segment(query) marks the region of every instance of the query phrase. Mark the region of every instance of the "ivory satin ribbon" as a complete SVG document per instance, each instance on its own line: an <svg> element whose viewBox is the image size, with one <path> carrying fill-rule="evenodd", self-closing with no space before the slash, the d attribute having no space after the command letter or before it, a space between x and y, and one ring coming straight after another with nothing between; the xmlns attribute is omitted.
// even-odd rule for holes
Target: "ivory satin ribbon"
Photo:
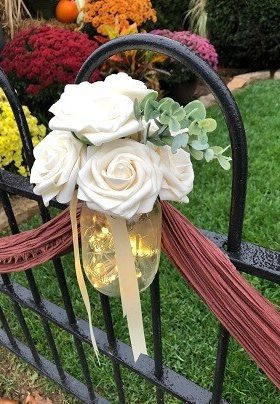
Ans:
<svg viewBox="0 0 280 404"><path fill-rule="evenodd" d="M100 365L98 348L96 342L93 330L92 321L91 307L88 293L86 285L83 274L83 272L80 260L79 247L78 229L77 222L77 215L76 217L78 200L77 197L77 191L75 191L70 203L70 215L71 221L73 242L74 258L75 263L76 275L81 294L86 308L89 322L89 326L91 341L99 364Z"/></svg>
<svg viewBox="0 0 280 404"><path fill-rule="evenodd" d="M116 262L118 270L119 282L123 312L124 318L126 315L130 338L134 359L136 362L141 353L147 354L142 315L139 289L138 284L135 265L135 259L133 255L125 219L108 217L110 223L114 241Z"/></svg>
<svg viewBox="0 0 280 404"><path fill-rule="evenodd" d="M136 361L141 353L147 354L141 306L140 297L135 265L135 260L133 255L125 219L121 218L114 218L107 216L110 224L114 241L116 264L118 269L119 283L124 318L126 315L134 360ZM93 331L92 320L91 307L81 264L80 260L78 230L76 213L77 209L77 192L75 192L70 203L70 212L72 231L75 266L76 270L76 275L81 294L87 311L89 323L90 335L92 344L99 363L98 350ZM81 239L83 243L83 234L81 234ZM83 216L83 208L80 215Z"/></svg>

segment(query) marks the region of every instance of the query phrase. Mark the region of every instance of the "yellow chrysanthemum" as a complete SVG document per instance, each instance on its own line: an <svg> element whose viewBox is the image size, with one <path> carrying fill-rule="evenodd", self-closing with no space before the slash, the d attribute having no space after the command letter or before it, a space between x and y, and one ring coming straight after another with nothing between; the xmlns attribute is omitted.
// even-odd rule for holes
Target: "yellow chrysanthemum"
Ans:
<svg viewBox="0 0 280 404"><path fill-rule="evenodd" d="M2 89L0 87L0 168L9 168L16 171L20 174L25 176L28 175L28 171L24 163L22 143L16 122L11 108ZM33 145L36 146L43 138L46 134L46 130L45 126L41 124L39 125L36 117L32 116L27 106L23 107L29 128Z"/></svg>

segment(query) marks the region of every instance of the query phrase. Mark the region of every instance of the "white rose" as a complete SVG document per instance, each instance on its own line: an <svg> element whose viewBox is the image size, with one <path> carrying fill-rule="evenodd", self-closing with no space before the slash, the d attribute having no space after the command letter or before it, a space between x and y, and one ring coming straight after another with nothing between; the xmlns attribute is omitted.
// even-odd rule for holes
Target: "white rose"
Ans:
<svg viewBox="0 0 280 404"><path fill-rule="evenodd" d="M86 157L86 147L69 132L59 131L53 131L42 140L34 149L34 153L35 161L31 171L30 182L35 184L34 193L42 196L45 205L48 206L49 202L52 198L56 197L57 201L61 203L68 203L71 199L77 182L77 178L79 170Z"/></svg>
<svg viewBox="0 0 280 404"><path fill-rule="evenodd" d="M134 79L125 73L122 72L117 74L112 74L106 77L104 83L111 89L116 92L128 96L133 102L136 98L140 101L148 94L155 91L147 88L146 86L142 81Z"/></svg>
<svg viewBox="0 0 280 404"><path fill-rule="evenodd" d="M161 161L160 167L163 174L163 180L161 189L159 195L162 200L169 200L183 202L188 202L189 200L187 196L192 190L193 187L194 175L192 164L190 158L190 154L182 149L178 149L174 155L168 145L157 148Z"/></svg>
<svg viewBox="0 0 280 404"><path fill-rule="evenodd" d="M150 212L152 209L162 184L162 173L159 167L160 161L160 157L150 144L145 145L130 139L123 139L107 143L98 148L92 147L88 147L88 160L81 170L78 177L78 198L86 202L89 208L115 216L119 216L130 220L134 215L144 213Z"/></svg>
<svg viewBox="0 0 280 404"><path fill-rule="evenodd" d="M92 83L84 82L77 85L67 85L64 92L60 98L49 110L56 116L51 119L49 125L51 129L65 130L73 132L81 139L85 138L90 143L94 145L100 145L107 142L134 134L141 129L141 123L134 117L133 101L128 97L112 90L103 82Z"/></svg>

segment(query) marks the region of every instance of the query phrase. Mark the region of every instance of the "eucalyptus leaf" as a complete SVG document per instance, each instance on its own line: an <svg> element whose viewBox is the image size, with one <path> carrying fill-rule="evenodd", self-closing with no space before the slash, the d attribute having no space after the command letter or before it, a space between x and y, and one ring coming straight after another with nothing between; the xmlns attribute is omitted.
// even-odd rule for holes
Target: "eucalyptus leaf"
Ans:
<svg viewBox="0 0 280 404"><path fill-rule="evenodd" d="M167 124L169 124L170 116L168 113L169 112L164 111L159 117L158 119L161 124L169 125Z"/></svg>
<svg viewBox="0 0 280 404"><path fill-rule="evenodd" d="M205 150L204 155L204 159L205 157L206 162L209 162L214 159L214 152L211 148L207 148L209 149Z"/></svg>
<svg viewBox="0 0 280 404"><path fill-rule="evenodd" d="M159 101L158 106L161 111L165 111L167 109L169 110L174 102L172 98L168 97L165 97L163 98Z"/></svg>
<svg viewBox="0 0 280 404"><path fill-rule="evenodd" d="M180 120L180 124L182 129L188 128L190 124L190 121L188 119L184 118L183 120Z"/></svg>
<svg viewBox="0 0 280 404"><path fill-rule="evenodd" d="M201 151L195 150L191 148L190 149L190 154L192 155L194 159L198 160L202 160L204 156L204 153Z"/></svg>
<svg viewBox="0 0 280 404"><path fill-rule="evenodd" d="M144 110L145 105L147 101L152 100L150 101L155 101L158 96L158 92L154 91L146 95L140 103L139 105L142 110Z"/></svg>
<svg viewBox="0 0 280 404"><path fill-rule="evenodd" d="M211 148L215 154L216 155L222 154L224 150L222 147L218 146L212 146Z"/></svg>
<svg viewBox="0 0 280 404"><path fill-rule="evenodd" d="M213 132L217 127L217 123L215 119L211 118L206 118L199 121L198 124L199 127L207 132Z"/></svg>
<svg viewBox="0 0 280 404"><path fill-rule="evenodd" d="M173 115L180 107L180 104L177 102L173 101L172 105L171 106L171 111Z"/></svg>
<svg viewBox="0 0 280 404"><path fill-rule="evenodd" d="M150 114L150 119L154 119L153 120L157 118L158 118L158 117L160 113L158 110L154 109L155 110L151 113Z"/></svg>
<svg viewBox="0 0 280 404"><path fill-rule="evenodd" d="M201 133L201 129L198 126L197 122L195 121L194 121L190 124L189 129L189 134L192 135L197 135L197 136Z"/></svg>
<svg viewBox="0 0 280 404"><path fill-rule="evenodd" d="M207 143L202 143L201 141L197 140L193 140L190 145L191 145L192 148L196 150L205 150L209 148L209 144Z"/></svg>
<svg viewBox="0 0 280 404"><path fill-rule="evenodd" d="M186 114L183 107L179 107L174 113L173 115L178 121L182 121L186 116Z"/></svg>
<svg viewBox="0 0 280 404"><path fill-rule="evenodd" d="M151 101L152 100L148 100L145 105L144 108L144 117L145 121L149 121L151 118L151 116L154 112L154 107Z"/></svg>
<svg viewBox="0 0 280 404"><path fill-rule="evenodd" d="M188 142L188 134L186 133L181 133L173 137L172 145L171 147L172 153L176 153L179 148L183 148L187 146Z"/></svg>
<svg viewBox="0 0 280 404"><path fill-rule="evenodd" d="M205 118L206 116L206 110L203 104L203 103L198 100L194 100L186 105L184 108L187 118L191 118L194 120L200 120Z"/></svg>
<svg viewBox="0 0 280 404"><path fill-rule="evenodd" d="M173 117L171 117L169 121L169 127L170 131L174 132L178 132L181 128L180 123Z"/></svg>
<svg viewBox="0 0 280 404"><path fill-rule="evenodd" d="M208 143L208 137L206 133L202 132L200 132L200 133L197 138L199 138L197 139L203 143Z"/></svg>
<svg viewBox="0 0 280 404"><path fill-rule="evenodd" d="M230 163L229 158L221 155L220 155L218 156L217 157L217 158L219 162L219 163L224 170L229 170L230 168Z"/></svg>

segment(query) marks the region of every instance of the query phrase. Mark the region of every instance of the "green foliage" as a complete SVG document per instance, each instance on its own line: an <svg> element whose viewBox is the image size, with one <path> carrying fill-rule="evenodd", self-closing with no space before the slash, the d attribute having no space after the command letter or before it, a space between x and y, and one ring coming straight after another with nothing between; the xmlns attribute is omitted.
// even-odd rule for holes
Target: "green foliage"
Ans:
<svg viewBox="0 0 280 404"><path fill-rule="evenodd" d="M208 140L208 133L212 132L218 127L214 118L206 118L206 111L203 103L197 100L193 101L182 107L179 103L168 97L163 98L159 101L156 100L158 95L157 92L151 92L139 103L137 98L134 103L134 109L135 117L140 120L144 119L145 123L147 127L144 131L144 135L141 142L147 143L147 140L158 146L170 145L173 153L176 153L178 149L182 148L191 154L194 159L199 160L205 159L208 163L216 158L224 170L230 169L230 162L231 158L223 155L228 148L224 148L218 146L210 147ZM152 131L150 130L152 123L156 124L157 129Z"/></svg>
<svg viewBox="0 0 280 404"><path fill-rule="evenodd" d="M155 7L157 14L157 20L156 24L152 24L151 29L160 28L168 29L173 30L181 30L185 14L188 10L189 0L184 1L180 0L152 0L153 9Z"/></svg>
<svg viewBox="0 0 280 404"><path fill-rule="evenodd" d="M218 52L221 64L225 66L242 67L250 67L254 70L264 68L278 68L280 59L280 0L207 0L206 10L208 14L208 29L211 41L216 48Z"/></svg>

